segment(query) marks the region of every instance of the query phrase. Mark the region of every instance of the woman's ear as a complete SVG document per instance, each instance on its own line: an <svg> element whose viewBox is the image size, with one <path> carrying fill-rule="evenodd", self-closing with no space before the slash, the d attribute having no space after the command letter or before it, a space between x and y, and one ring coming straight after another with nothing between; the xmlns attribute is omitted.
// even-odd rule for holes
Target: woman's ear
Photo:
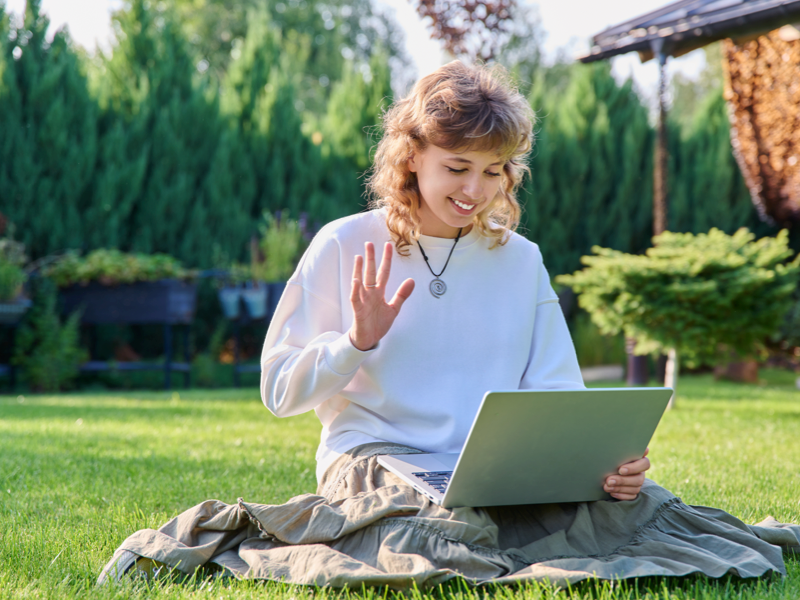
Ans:
<svg viewBox="0 0 800 600"><path fill-rule="evenodd" d="M407 164L408 168L410 172L417 172L419 166L417 160L417 155L413 152L409 158L408 157Z"/></svg>

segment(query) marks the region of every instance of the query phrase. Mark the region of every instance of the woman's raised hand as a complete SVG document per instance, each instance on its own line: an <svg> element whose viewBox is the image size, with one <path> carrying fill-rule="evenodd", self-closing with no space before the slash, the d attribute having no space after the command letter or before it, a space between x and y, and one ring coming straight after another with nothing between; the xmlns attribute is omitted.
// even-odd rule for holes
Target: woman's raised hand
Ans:
<svg viewBox="0 0 800 600"><path fill-rule="evenodd" d="M403 304L413 291L415 284L413 279L407 279L401 284L391 301L386 303L385 292L390 273L393 252L391 243L386 242L380 267L376 269L375 250L372 242L366 242L365 247L366 263L363 256L357 255L355 260L350 299L354 314L354 321L349 333L351 342L357 349L364 351L371 349L384 337L391 327Z"/></svg>

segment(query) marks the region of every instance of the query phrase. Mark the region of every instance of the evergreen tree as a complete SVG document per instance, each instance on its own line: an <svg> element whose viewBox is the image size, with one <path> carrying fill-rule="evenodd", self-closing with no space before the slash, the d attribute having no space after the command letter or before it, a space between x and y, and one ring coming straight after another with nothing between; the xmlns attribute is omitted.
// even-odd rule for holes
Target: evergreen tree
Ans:
<svg viewBox="0 0 800 600"><path fill-rule="evenodd" d="M10 35L3 35L0 81L0 117L4 139L0 144L0 203L10 219L19 225L19 235L33 257L61 249L80 247L83 240L84 225L82 216L90 195L90 185L95 168L97 149L97 105L88 92L85 78L66 30L57 31L51 43L44 38L50 21L40 10L40 0L29 0L22 27L8 29L7 19L3 16L4 27Z"/></svg>
<svg viewBox="0 0 800 600"><path fill-rule="evenodd" d="M376 52L371 61L368 69L359 69L351 62L345 63L341 79L333 87L327 109L326 117L322 126L325 140L330 152L350 159L358 170L362 172L367 170L371 164L370 151L378 141L373 135L377 130L384 110L391 104L392 95L387 57Z"/></svg>
<svg viewBox="0 0 800 600"><path fill-rule="evenodd" d="M582 255L588 252L592 245L600 243L623 251L638 251L647 245L650 236L652 185L651 181L652 133L645 110L629 82L620 87L614 80L606 63L574 67L565 92L557 95L548 93L545 76L541 74L533 84L530 98L534 109L541 115L537 128L538 138L530 164L532 175L519 195L526 210L522 221L523 231L541 246L549 267L554 274L567 272L576 268Z"/></svg>
<svg viewBox="0 0 800 600"><path fill-rule="evenodd" d="M125 10L118 11L114 16L119 34L112 55L104 61L107 85L103 93L104 102L124 120L127 137L124 153L144 162L131 164L127 179L135 179L141 190L136 201L124 204L131 222L125 246L127 250L149 253L156 252L171 253L190 265L209 266L211 262L211 246L209 236L213 228L192 228L192 223L208 222L203 215L194 216L192 212L208 210L196 205L199 190L211 168L223 129L217 98L199 82L196 68L180 29L171 13L163 7L151 8L146 0L133 0Z"/></svg>
<svg viewBox="0 0 800 600"><path fill-rule="evenodd" d="M126 120L109 108L101 111L98 127L98 152L96 169L90 192L92 197L83 215L84 234L82 247L86 250L101 248L128 249L136 232L132 215L142 196L147 166L149 146L144 142L145 136L142 129L145 124L142 119Z"/></svg>
<svg viewBox="0 0 800 600"><path fill-rule="evenodd" d="M231 62L223 83L221 99L221 105L224 113L234 118L242 132L246 134L254 133L255 110L258 99L268 82L272 68L278 64L282 50L282 33L272 22L267 11L262 9L251 13L246 37L237 58Z"/></svg>
<svg viewBox="0 0 800 600"><path fill-rule="evenodd" d="M300 36L309 41L309 60L296 65L301 78L297 91L306 108L316 115L324 115L331 84L338 78L345 60L354 60L359 64L368 64L375 50L380 48L394 58L394 69L406 80L409 60L405 54L403 34L392 18L383 11L376 11L370 0L302 0L174 0L170 3L176 10L185 33L197 55L208 63L210 72L223 81L230 64L243 52L252 24L254 10L266 12L274 26L283 32L285 38Z"/></svg>
<svg viewBox="0 0 800 600"><path fill-rule="evenodd" d="M254 156L257 180L257 192L256 209L260 212L264 210L274 212L287 209L294 217L307 210L314 201L313 196L320 193L320 170L322 158L319 149L304 135L302 119L296 95L296 78L284 57L280 65L271 69L269 80L256 104L258 139L254 145Z"/></svg>
<svg viewBox="0 0 800 600"><path fill-rule="evenodd" d="M250 157L236 129L226 129L221 135L208 172L202 183L186 227L192 234L184 237L178 251L178 255L197 257L197 265L214 266L214 247L221 249L224 255L233 260L245 261L250 237L256 230L253 214L256 188L255 174Z"/></svg>

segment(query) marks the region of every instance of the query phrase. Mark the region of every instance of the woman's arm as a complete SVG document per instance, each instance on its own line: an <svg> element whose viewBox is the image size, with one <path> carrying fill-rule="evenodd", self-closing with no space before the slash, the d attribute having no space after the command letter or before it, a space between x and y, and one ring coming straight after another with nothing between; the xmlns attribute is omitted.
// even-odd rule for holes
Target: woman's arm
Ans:
<svg viewBox="0 0 800 600"><path fill-rule="evenodd" d="M543 263L538 247L535 247L535 253L531 261L533 265L532 277L537 281L536 302L533 329L527 367L520 383L520 389L558 390L563 389L581 389L585 388L573 343L557 296L551 285L549 275Z"/></svg>
<svg viewBox="0 0 800 600"><path fill-rule="evenodd" d="M536 308L533 334L527 368L520 383L520 389L552 390L585 388L573 343L561 309L557 299L541 301Z"/></svg>
<svg viewBox="0 0 800 600"><path fill-rule="evenodd" d="M402 284L390 302L385 301L385 287L390 275L392 247L387 242L380 268L376 267L373 244L366 243L364 257L356 255L350 294L350 306L340 309L341 286L334 274L340 272L331 261L331 252L312 252L311 260L323 263L307 265L305 256L296 276L288 284L269 329L262 354L261 396L264 403L277 417L290 416L311 410L342 391L353 379L359 367L390 328L403 303L413 290L413 279ZM353 326L344 332L343 310L353 310ZM313 281L316 292L311 292L303 282L310 277Z"/></svg>

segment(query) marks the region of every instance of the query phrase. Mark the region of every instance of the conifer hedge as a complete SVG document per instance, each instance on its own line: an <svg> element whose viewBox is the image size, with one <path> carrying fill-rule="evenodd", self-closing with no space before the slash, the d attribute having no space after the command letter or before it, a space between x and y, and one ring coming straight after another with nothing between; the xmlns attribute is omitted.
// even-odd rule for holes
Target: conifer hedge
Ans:
<svg viewBox="0 0 800 600"><path fill-rule="evenodd" d="M22 27L15 28L0 8L0 209L15 225L32 258L72 249L116 248L123 251L168 253L194 269L247 259L247 240L255 233L263 211L287 210L294 218L305 212L316 226L364 208L362 173L369 167L379 113L392 100L387 56L377 48L367 69L345 61L343 72L332 74L326 113L310 115L300 101L303 74L308 68L310 39L295 31L281 32L266 14L253 13L247 37L219 85L203 74L169 9L143 0L131 0L115 15L117 39L112 52L93 61L79 59L66 31L46 42L47 19L36 0L30 0ZM572 272L594 244L636 254L649 247L652 230L652 156L654 132L646 110L629 83L617 85L606 63L570 67L565 88L550 89L544 72L531 87L530 102L538 114L537 141L530 163L532 173L520 193L525 209L521 231L540 245L552 275ZM730 151L727 116L721 93L711 97L691 126L671 129L669 230L697 233L715 226L729 233L744 226L762 236L775 231L759 222Z"/></svg>

